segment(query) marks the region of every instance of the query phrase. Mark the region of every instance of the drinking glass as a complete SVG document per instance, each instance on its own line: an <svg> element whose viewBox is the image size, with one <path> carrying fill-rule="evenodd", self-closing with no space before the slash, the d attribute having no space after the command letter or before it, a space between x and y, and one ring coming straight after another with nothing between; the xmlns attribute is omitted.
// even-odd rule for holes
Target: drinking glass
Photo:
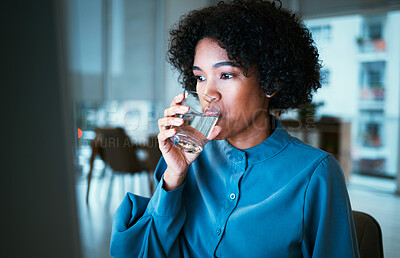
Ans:
<svg viewBox="0 0 400 258"><path fill-rule="evenodd" d="M182 102L182 105L189 107L189 112L183 115L179 114L176 116L184 119L184 123L180 126L175 126L177 133L169 139L175 147L189 153L200 153L208 141L209 136L218 119L221 110L220 106L216 103L216 99L208 95L192 91L190 91L185 94L185 98Z"/></svg>

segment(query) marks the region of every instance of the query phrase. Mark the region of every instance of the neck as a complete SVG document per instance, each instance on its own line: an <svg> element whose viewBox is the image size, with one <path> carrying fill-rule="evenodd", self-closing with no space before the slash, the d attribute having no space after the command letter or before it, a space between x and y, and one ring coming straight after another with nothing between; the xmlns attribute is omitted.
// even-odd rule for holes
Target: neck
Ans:
<svg viewBox="0 0 400 258"><path fill-rule="evenodd" d="M227 139L229 143L233 146L238 149L246 149L251 148L261 143L267 139L271 134L271 129L270 114L264 113L261 115L252 123L249 126L245 131L239 134Z"/></svg>

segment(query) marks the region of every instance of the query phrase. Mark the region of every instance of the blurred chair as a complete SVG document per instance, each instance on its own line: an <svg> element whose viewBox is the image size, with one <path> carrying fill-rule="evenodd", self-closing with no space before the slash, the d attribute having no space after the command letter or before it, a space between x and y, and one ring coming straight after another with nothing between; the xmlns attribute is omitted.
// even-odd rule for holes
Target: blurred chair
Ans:
<svg viewBox="0 0 400 258"><path fill-rule="evenodd" d="M154 171L162 155L158 145L158 140L157 135L151 135L148 140L148 144L145 146L143 146L143 149L146 150L148 155L147 154L146 164L149 169L153 171Z"/></svg>
<svg viewBox="0 0 400 258"><path fill-rule="evenodd" d="M132 143L130 139L122 128L95 128L96 135L92 143L92 154L90 158L90 170L88 176L86 201L88 204L89 198L90 185L93 172L93 164L96 156L99 155L105 164L105 166L111 168L113 173L127 174L131 174L131 175L145 171L147 172L149 180L149 187L152 194L153 192L153 175L154 167L152 167L152 160L158 155L156 150L150 145L140 145ZM147 160L139 160L137 153L140 149L147 152ZM158 145L154 147L158 147Z"/></svg>
<svg viewBox="0 0 400 258"><path fill-rule="evenodd" d="M382 234L380 226L376 220L371 216L365 213L357 211L353 211L353 215L354 219L357 236L360 255L361 258L383 258L383 247Z"/></svg>

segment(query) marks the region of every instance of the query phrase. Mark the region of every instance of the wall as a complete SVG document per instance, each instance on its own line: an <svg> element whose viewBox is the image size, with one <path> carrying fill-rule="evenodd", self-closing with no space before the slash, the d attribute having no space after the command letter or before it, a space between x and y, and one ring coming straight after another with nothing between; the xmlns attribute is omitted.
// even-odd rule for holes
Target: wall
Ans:
<svg viewBox="0 0 400 258"><path fill-rule="evenodd" d="M367 13L373 11L375 12L379 10L382 11L392 10L396 9L400 9L400 0L338 0L334 1L328 0L321 0L317 1L313 0L282 0L283 6L290 9L297 11L302 14L303 17L308 19L311 18L329 17L340 15L346 15L363 13Z"/></svg>
<svg viewBox="0 0 400 258"><path fill-rule="evenodd" d="M67 44L70 63L69 64L69 75L72 81L71 82L73 98L76 101L84 101L99 102L105 98L105 93L103 87L103 33L102 22L103 12L101 3L103 1L93 0L80 1L78 0L71 0L67 2L68 26L68 31Z"/></svg>
<svg viewBox="0 0 400 258"><path fill-rule="evenodd" d="M190 11L196 9L200 9L207 6L211 3L206 0L187 1L181 0L165 0L165 12L164 29L165 35L164 40L164 52L166 52L168 47L169 32L173 25L177 23L180 17ZM176 71L172 69L170 65L166 63L164 67L164 98L162 104L163 107L167 107L175 96L183 91L182 87L177 81L178 75L179 75Z"/></svg>
<svg viewBox="0 0 400 258"><path fill-rule="evenodd" d="M62 45L65 41L64 32L59 19L64 9L63 1L42 0L38 1L9 2L3 7L2 22L2 47L7 50L2 53L2 62L6 62L2 69L1 83L3 91L1 104L2 116L2 148L5 152L2 156L0 177L2 205L1 220L1 257L80 257L80 246L75 201L73 161L73 132L71 97L65 84L64 55Z"/></svg>
<svg viewBox="0 0 400 258"><path fill-rule="evenodd" d="M332 19L328 18L316 19L310 19L306 21L306 25L310 28L317 25L327 25L331 26L330 39L326 39L321 41L316 40L316 44L322 61L323 69L330 70L329 80L328 84L319 89L314 98L316 102L324 100L324 105L319 108L319 113L335 116L339 116L347 120L354 118L357 114L358 84L358 67L356 38L359 34L360 27L360 18L357 16L349 16L339 19ZM355 101L348 101L350 99Z"/></svg>
<svg viewBox="0 0 400 258"><path fill-rule="evenodd" d="M109 47L103 45L107 43L103 37L107 29L104 23L105 14L104 5L109 0L101 1L90 0L86 1L73 0L68 2L69 14L71 18L69 26L69 49L71 61L70 71L74 87L74 100L78 102L101 102L106 99L119 100L148 100L158 103L163 107L169 104L173 97L183 90L177 82L178 75L173 72L165 57L168 45L169 31L179 18L190 10L202 8L209 5L212 1L204 0L189 1L181 0L137 0L133 1L117 0L109 2L110 10L110 38ZM109 55L109 68L111 75L110 83L105 86L104 75L104 55Z"/></svg>

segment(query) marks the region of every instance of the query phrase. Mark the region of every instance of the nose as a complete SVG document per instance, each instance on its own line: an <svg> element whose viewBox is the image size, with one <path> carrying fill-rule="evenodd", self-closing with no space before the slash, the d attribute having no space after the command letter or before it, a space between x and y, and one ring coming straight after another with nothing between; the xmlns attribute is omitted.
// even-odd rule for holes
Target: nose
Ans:
<svg viewBox="0 0 400 258"><path fill-rule="evenodd" d="M204 93L209 96L215 99L215 101L217 101L221 99L221 94L218 89L217 89L213 83L208 83L206 89Z"/></svg>

